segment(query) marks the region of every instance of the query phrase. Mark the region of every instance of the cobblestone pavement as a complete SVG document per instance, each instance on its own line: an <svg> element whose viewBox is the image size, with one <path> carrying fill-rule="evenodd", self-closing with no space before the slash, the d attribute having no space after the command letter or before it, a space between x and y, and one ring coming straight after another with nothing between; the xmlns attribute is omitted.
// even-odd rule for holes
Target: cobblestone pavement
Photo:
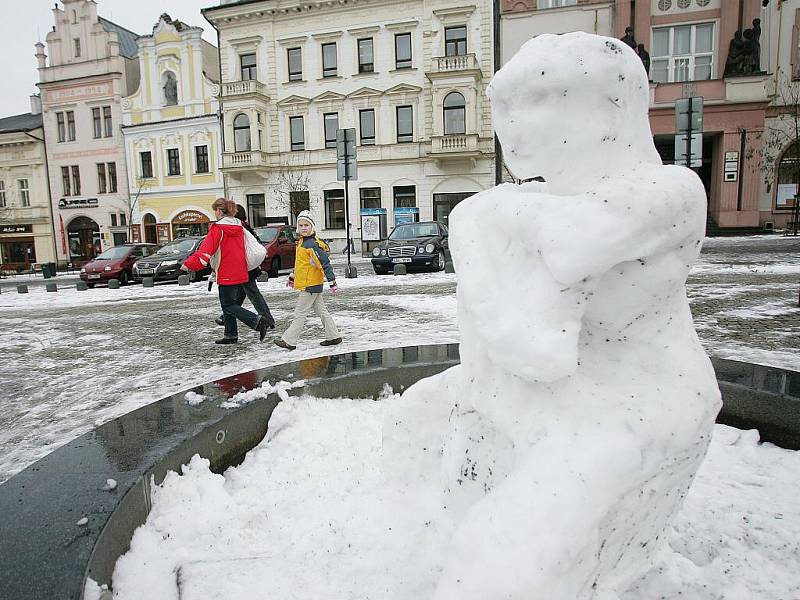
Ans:
<svg viewBox="0 0 800 600"><path fill-rule="evenodd" d="M207 293L205 281L188 286L162 284L146 289L135 285L118 290L99 288L85 292L75 292L74 279L58 277L60 291L46 294L41 278L32 282L30 295L15 294L16 281L4 280L0 301L0 349L4 357L0 371L3 394L0 410L0 483L48 452L96 425L171 393L241 371L317 355L397 345L458 341L454 275L441 273L375 277L367 260L358 258L359 278L339 281L343 291L328 304L346 342L339 346L321 349L322 329L315 319L309 319L307 331L295 352L289 353L267 342L260 345L254 332L241 329L239 345L219 346L212 343L222 332L212 321L219 311L216 292ZM800 238L771 237L707 239L702 257L689 279L687 287L700 337L710 354L800 369L800 310L797 305L800 282ZM260 285L278 321L278 333L287 326L295 302L294 292L284 287L285 276ZM335 256L337 273L344 272L343 256Z"/></svg>

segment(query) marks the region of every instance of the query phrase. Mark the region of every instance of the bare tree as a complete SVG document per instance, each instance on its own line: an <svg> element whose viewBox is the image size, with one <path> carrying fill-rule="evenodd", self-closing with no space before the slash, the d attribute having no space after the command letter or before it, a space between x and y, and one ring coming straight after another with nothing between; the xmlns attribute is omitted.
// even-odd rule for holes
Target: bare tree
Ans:
<svg viewBox="0 0 800 600"><path fill-rule="evenodd" d="M136 179L136 192L132 197L130 193L125 197L126 210L128 221L128 237L129 241L132 241L133 221L133 215L138 203L141 193L150 186L149 180L140 177Z"/></svg>
<svg viewBox="0 0 800 600"><path fill-rule="evenodd" d="M290 221L294 222L298 213L306 209L310 210L315 203L316 198L312 198L312 189L313 180L309 170L305 153L295 153L285 160L275 172L274 200L277 207L285 211L290 216Z"/></svg>
<svg viewBox="0 0 800 600"><path fill-rule="evenodd" d="M780 71L776 75L774 97L772 103L774 115L765 125L764 131L760 135L762 144L759 150L747 152L747 158L751 160L751 166L762 173L767 190L771 191L773 185L790 184L794 186L794 192L792 200L792 234L797 236L800 217L800 86Z"/></svg>

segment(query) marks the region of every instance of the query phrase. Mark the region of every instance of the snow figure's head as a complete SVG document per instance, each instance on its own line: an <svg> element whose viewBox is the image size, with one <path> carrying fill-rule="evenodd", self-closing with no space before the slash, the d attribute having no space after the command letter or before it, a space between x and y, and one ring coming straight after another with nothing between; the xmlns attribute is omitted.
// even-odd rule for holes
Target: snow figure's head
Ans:
<svg viewBox="0 0 800 600"><path fill-rule="evenodd" d="M649 88L647 76L640 59L632 49L620 40L578 32L560 35L544 34L529 40L510 61L497 72L488 89L496 130L501 143L505 162L516 178L544 177L551 192L564 191L579 192L592 185L599 177L629 168L639 162L661 163L653 144L648 118Z"/></svg>

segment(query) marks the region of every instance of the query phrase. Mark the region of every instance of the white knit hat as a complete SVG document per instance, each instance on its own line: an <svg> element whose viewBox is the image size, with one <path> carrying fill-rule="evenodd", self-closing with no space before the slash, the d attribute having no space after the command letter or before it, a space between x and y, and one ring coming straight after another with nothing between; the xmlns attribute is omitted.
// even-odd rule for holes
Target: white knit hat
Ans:
<svg viewBox="0 0 800 600"><path fill-rule="evenodd" d="M311 225L313 230L316 228L314 219L311 212L308 210L302 210L297 216L297 220L298 224L301 219L308 221Z"/></svg>

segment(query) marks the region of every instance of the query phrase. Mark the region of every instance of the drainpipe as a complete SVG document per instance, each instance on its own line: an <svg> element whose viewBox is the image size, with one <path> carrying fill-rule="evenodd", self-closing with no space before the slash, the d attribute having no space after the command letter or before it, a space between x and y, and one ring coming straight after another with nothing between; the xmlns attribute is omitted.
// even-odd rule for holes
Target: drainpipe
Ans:
<svg viewBox="0 0 800 600"><path fill-rule="evenodd" d="M737 197L737 211L741 211L743 206L743 189L744 161L746 146L746 139L747 131L744 129L740 129L740 143L738 184Z"/></svg>
<svg viewBox="0 0 800 600"><path fill-rule="evenodd" d="M58 253L56 233L52 201L52 197L48 159L47 158L46 143L44 138L39 138L25 131L24 134L33 139L40 142L44 145L43 150L47 184L48 194L48 203L51 220L51 225L54 256L55 263L58 264ZM42 128L43 132L45 131L44 125Z"/></svg>
<svg viewBox="0 0 800 600"><path fill-rule="evenodd" d="M220 146L219 159L220 171L222 176L223 190L223 197L229 198L228 194L227 177L223 169L224 163L225 139L225 132L222 93L222 64L221 45L220 32L216 25L206 17L206 19L215 30L217 38L217 45L219 69L219 79L218 114L217 113L220 129Z"/></svg>
<svg viewBox="0 0 800 600"><path fill-rule="evenodd" d="M500 0L493 0L492 4L493 16L493 36L494 40L493 51L493 73L495 73L500 69L501 53L501 31L500 8ZM502 150L496 133L494 133L495 175L495 184L498 185L502 182Z"/></svg>

